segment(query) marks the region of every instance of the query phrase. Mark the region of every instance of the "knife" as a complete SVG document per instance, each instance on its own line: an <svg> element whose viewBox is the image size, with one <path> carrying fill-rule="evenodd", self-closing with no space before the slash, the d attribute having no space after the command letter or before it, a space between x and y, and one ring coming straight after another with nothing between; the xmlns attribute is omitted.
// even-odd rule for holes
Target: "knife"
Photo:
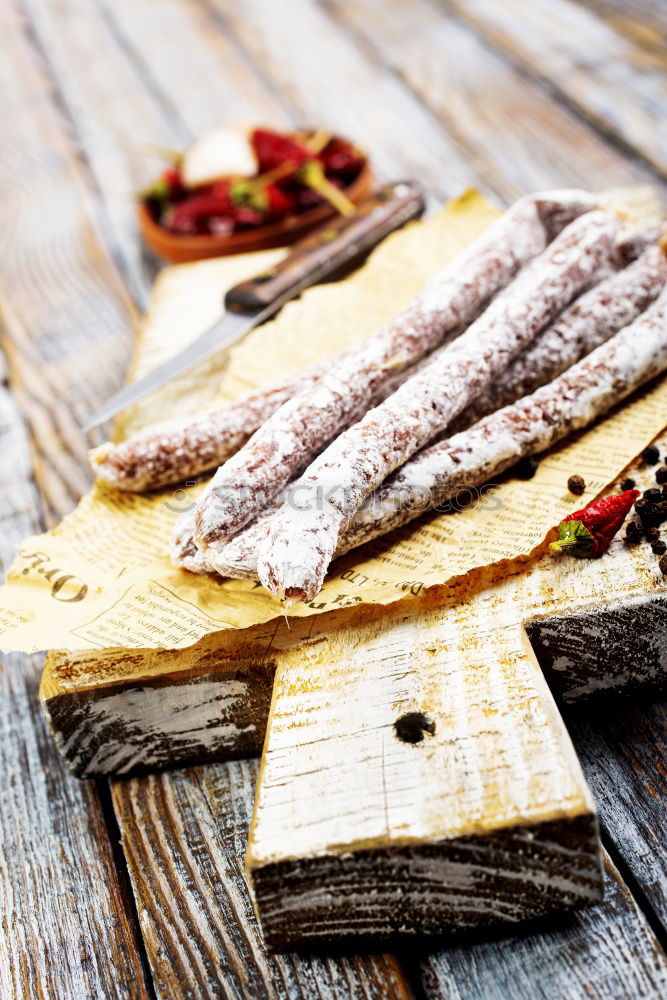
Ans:
<svg viewBox="0 0 667 1000"><path fill-rule="evenodd" d="M276 314L285 303L307 288L332 275L364 256L390 233L422 214L425 204L423 188L414 181L401 181L383 187L361 203L353 215L325 223L295 244L290 253L273 268L235 286L227 292L224 301L225 311L219 320L183 350L141 378L118 391L94 414L83 430L87 433L166 383L239 340L251 330Z"/></svg>

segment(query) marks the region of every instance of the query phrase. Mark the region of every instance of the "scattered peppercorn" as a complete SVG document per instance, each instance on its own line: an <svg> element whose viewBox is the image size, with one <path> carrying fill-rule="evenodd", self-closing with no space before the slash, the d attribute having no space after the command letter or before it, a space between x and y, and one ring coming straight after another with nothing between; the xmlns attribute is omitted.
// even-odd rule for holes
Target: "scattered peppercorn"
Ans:
<svg viewBox="0 0 667 1000"><path fill-rule="evenodd" d="M643 536L643 532L640 524L635 521L630 521L627 526L625 537L626 541L631 544L635 544L640 542Z"/></svg>
<svg viewBox="0 0 667 1000"><path fill-rule="evenodd" d="M663 485L667 484L667 466L662 466L656 471L655 476L655 480L659 485Z"/></svg>
<svg viewBox="0 0 667 1000"><path fill-rule="evenodd" d="M396 720L393 726L396 737L401 741L406 743L415 744L422 741L424 737L424 733L428 733L433 736L435 732L435 722L422 712L408 712Z"/></svg>
<svg viewBox="0 0 667 1000"><path fill-rule="evenodd" d="M660 536L658 527L654 525L649 525L644 530L644 535L647 541L652 542L657 540Z"/></svg>
<svg viewBox="0 0 667 1000"><path fill-rule="evenodd" d="M663 575L667 576L667 554L665 554L660 557L658 565L659 565L659 568Z"/></svg>
<svg viewBox="0 0 667 1000"><path fill-rule="evenodd" d="M576 474L569 477L567 485L570 492L575 495L579 496L584 493L586 486L584 479L579 475Z"/></svg>
<svg viewBox="0 0 667 1000"><path fill-rule="evenodd" d="M577 558L588 558L601 556L607 550L613 537L617 534L639 495L638 491L630 490L621 494L608 496L598 499L583 509L575 512L564 519L559 526L558 540L550 544L550 549L557 552L565 552Z"/></svg>
<svg viewBox="0 0 667 1000"><path fill-rule="evenodd" d="M652 551L657 555L662 556L667 550L667 544L662 540L659 539L652 542L651 547Z"/></svg>
<svg viewBox="0 0 667 1000"><path fill-rule="evenodd" d="M528 480L533 478L538 468L538 460L531 456L528 456L521 459L514 467L513 472L516 477L522 480Z"/></svg>
<svg viewBox="0 0 667 1000"><path fill-rule="evenodd" d="M667 484L663 485L661 494L663 499L667 499Z"/></svg>
<svg viewBox="0 0 667 1000"><path fill-rule="evenodd" d="M638 500L635 509L644 527L654 525L658 525L662 523L663 517L660 509L660 505L654 502L650 502L642 498ZM660 501L663 503L666 501Z"/></svg>
<svg viewBox="0 0 667 1000"><path fill-rule="evenodd" d="M626 490L634 489L636 484L634 479L627 477L621 481L620 485L620 489L625 492Z"/></svg>
<svg viewBox="0 0 667 1000"><path fill-rule="evenodd" d="M644 499L650 503L658 503L662 498L661 490L657 488L650 488L645 490L642 495Z"/></svg>
<svg viewBox="0 0 667 1000"><path fill-rule="evenodd" d="M644 463L650 465L654 465L659 461L660 455L658 448L654 445L648 445L643 451L641 456Z"/></svg>

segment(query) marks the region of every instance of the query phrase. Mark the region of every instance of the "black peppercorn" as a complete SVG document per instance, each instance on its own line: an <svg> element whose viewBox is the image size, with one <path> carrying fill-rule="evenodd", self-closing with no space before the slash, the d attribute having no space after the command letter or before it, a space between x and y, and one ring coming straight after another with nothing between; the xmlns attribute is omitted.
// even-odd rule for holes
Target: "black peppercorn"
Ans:
<svg viewBox="0 0 667 1000"><path fill-rule="evenodd" d="M435 730L435 722L422 712L408 712L397 719L394 723L394 731L397 738L401 741L406 743L415 744L421 742L424 738L424 732L434 736Z"/></svg>
<svg viewBox="0 0 667 1000"><path fill-rule="evenodd" d="M567 484L569 491L573 494L579 496L584 493L586 486L584 479L579 475L576 474L569 477Z"/></svg>
<svg viewBox="0 0 667 1000"><path fill-rule="evenodd" d="M658 527L654 525L651 525L644 528L644 535L647 541L652 542L657 540L660 536Z"/></svg>
<svg viewBox="0 0 667 1000"><path fill-rule="evenodd" d="M641 456L644 463L650 465L656 464L659 461L660 455L658 448L654 445L648 445L643 451Z"/></svg>
<svg viewBox="0 0 667 1000"><path fill-rule="evenodd" d="M625 538L628 543L635 544L641 541L643 533L642 528L639 523L635 521L632 521L627 524Z"/></svg>
<svg viewBox="0 0 667 1000"><path fill-rule="evenodd" d="M667 466L662 466L655 472L655 479L658 484L661 485L667 484Z"/></svg>
<svg viewBox="0 0 667 1000"><path fill-rule="evenodd" d="M538 467L538 461L532 456L522 458L519 462L517 462L512 471L517 478L524 480L528 480L534 477Z"/></svg>
<svg viewBox="0 0 667 1000"><path fill-rule="evenodd" d="M644 527L652 525L659 525L664 520L663 515L659 504L645 500L640 498L635 505L635 509ZM660 502L665 504L665 501Z"/></svg>
<svg viewBox="0 0 667 1000"><path fill-rule="evenodd" d="M620 487L621 491L625 491L630 490L635 488L635 480L629 477L621 480Z"/></svg>
<svg viewBox="0 0 667 1000"><path fill-rule="evenodd" d="M659 539L652 542L651 547L652 551L657 555L662 556L667 550L667 544Z"/></svg>
<svg viewBox="0 0 667 1000"><path fill-rule="evenodd" d="M667 554L665 554L660 557L658 565L659 565L659 568L663 575L667 576Z"/></svg>
<svg viewBox="0 0 667 1000"><path fill-rule="evenodd" d="M646 501L654 503L658 503L662 498L661 490L657 488L649 488L643 492L643 497Z"/></svg>

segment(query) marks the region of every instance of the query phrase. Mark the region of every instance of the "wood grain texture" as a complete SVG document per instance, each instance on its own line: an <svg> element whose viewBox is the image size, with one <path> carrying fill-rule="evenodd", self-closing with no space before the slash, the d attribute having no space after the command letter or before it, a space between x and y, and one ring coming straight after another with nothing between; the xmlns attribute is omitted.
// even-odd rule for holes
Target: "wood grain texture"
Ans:
<svg viewBox="0 0 667 1000"><path fill-rule="evenodd" d="M71 692L64 691L55 683L47 662L41 683L40 700L58 748L68 768L78 777L143 773L177 766L240 757L253 757L261 754L270 702L275 665L270 660L264 663L235 661L225 663L193 678L184 670L178 677Z"/></svg>
<svg viewBox="0 0 667 1000"><path fill-rule="evenodd" d="M238 12L229 5L162 0L159 13L149 0L120 0L88 5L67 0L56 5L30 0L29 16L14 18L9 7L1 12L9 69L0 99L14 130L0 172L8 215L3 219L5 315L12 340L12 368L35 435L38 472L51 521L68 509L87 481L82 443L73 424L118 383L129 343L125 318L132 311L115 273L104 278L111 256L98 242L100 222L109 234L117 267L139 287L147 272L132 236L132 209L120 199L143 168L138 141L164 141L171 127L178 142L223 120L261 117L278 124L320 117L320 104L354 135L374 118L383 124L373 140L391 149L380 157L386 176L411 168L436 180L440 194L476 180L497 192L538 168L536 155L526 167L509 156L496 173L483 114L471 125L441 116L437 143L431 146L428 124L436 119L409 91L418 80L386 82L399 63L375 49L368 69L355 69L366 57L366 42L336 28L335 58L326 53L331 15L297 5L285 15L278 42L267 38L238 45L243 32L229 27ZM339 996L403 995L404 984L390 959L361 967L327 960L315 965L270 965L259 949L258 972L240 945L227 972L214 946L226 903L210 858L217 858L216 823L237 841L235 859L237 873L254 779L252 766L237 764L199 770L198 794L179 786L181 774L131 782L136 810L124 831L129 857L158 859L151 873L132 869L162 996L198 995L203 983L216 996L320 996L322 980ZM135 955L94 790L76 785L62 775L41 726L28 712L36 698L34 666L15 658L10 687L18 700L5 700L12 758L22 761L18 786L14 768L10 790L16 811L28 813L28 859L35 844L42 850L42 868L26 861L26 840L8 842L9 869L21 903L33 891L23 944L38 920L50 929L43 951L21 950L17 935L2 944L15 979L3 978L1 993L16 994L28 983L33 995L93 996L144 995L127 974ZM543 979L567 995L566 971L580 955L581 976L613 995L627 995L626 984L641 996L664 992L660 961L618 908L606 922L591 909L590 937L559 953L562 936L536 939L531 966L524 949L511 946L515 960L502 978L504 948L495 954L495 996L524 981L534 991ZM651 829L660 830L659 814L641 807L636 829L646 840L630 838L632 796L642 780L632 769L650 765L650 751L638 753L633 740L643 738L640 722L628 735L621 764L612 756L605 762L609 817L613 817L615 767L626 777L618 840L641 855L634 873L648 885L659 872L640 851L652 851ZM457 973L424 982L428 996L453 995L480 966L468 947L459 954ZM317 68L326 61L329 80L339 66L346 93L360 80L365 91L358 118L337 84L328 94ZM591 153L591 171L604 171L604 142L592 148L583 128L576 141ZM268 79L247 57L264 44L273 51ZM244 786L244 807L233 806L226 776L230 768ZM35 499L5 491L10 513L31 511ZM114 958L103 968L96 952L111 935ZM606 18L613 30L639 43L641 26L626 30ZM165 828L172 839L185 829L184 846L163 848ZM161 801L188 803L174 822ZM637 963L622 959L621 926ZM211 876L200 907L190 897ZM86 289L91 308L82 310L77 284ZM495 62L493 82L510 85ZM76 420L62 402L72 391ZM610 153L610 170L624 169L616 154ZM58 906L58 928L48 922L52 906ZM407 162L401 145L418 141ZM172 864L182 878L167 888ZM290 85L280 94L275 84L284 74ZM308 60L299 50L307 46L321 58ZM417 126L400 121L415 108ZM86 250L70 250L71 232ZM379 93L391 108L372 107ZM561 164L556 142L548 159ZM318 77L313 91L304 66ZM82 849L90 871L79 871ZM574 165L584 161L576 150L571 151ZM154 838L153 855L141 846ZM20 533L33 529L31 514ZM36 289L47 294L43 310ZM154 901L168 897L163 909Z"/></svg>
<svg viewBox="0 0 667 1000"><path fill-rule="evenodd" d="M45 67L54 82L63 119L71 128L91 185L99 196L98 209L106 243L115 251L116 261L136 301L145 304L154 270L149 264L137 231L135 200L136 192L148 185L163 163L150 148L179 149L191 140L191 134L171 106L147 87L141 69L132 58L132 50L121 45L101 6L88 0L64 0L56 5L44 0L22 0L22 8L35 45L39 48Z"/></svg>
<svg viewBox="0 0 667 1000"><path fill-rule="evenodd" d="M602 904L560 918L549 927L535 926L521 934L483 942L452 946L426 956L420 963L423 992L427 1000L438 1000L443 997L453 1000L496 1000L501 996L509 1000L524 1000L529 996L538 1000L580 1000L581 996L630 997L647 1000L664 994L667 982L667 960L664 952L610 860L605 855L605 898Z"/></svg>
<svg viewBox="0 0 667 1000"><path fill-rule="evenodd" d="M469 154L488 187L508 202L524 192L541 188L576 185L596 189L652 179L652 173L623 154L581 120L579 116L546 95L543 87L516 70L508 61L488 47L468 25L438 8L431 0L412 0L408 5L397 0L367 0L362 5L352 0L326 0L326 7L408 85L450 134Z"/></svg>
<svg viewBox="0 0 667 1000"><path fill-rule="evenodd" d="M526 629L539 661L557 698L567 703L594 697L603 693L643 694L663 692L667 687L667 671L665 667L665 650L667 646L667 594L646 597L638 594L634 600L571 613L567 612L529 622Z"/></svg>
<svg viewBox="0 0 667 1000"><path fill-rule="evenodd" d="M593 806L567 735L520 625L496 627L488 605L478 616L456 606L338 634L280 657L248 850L248 867L265 938L274 948L330 940L361 933L372 936L460 931L533 917L598 899L600 886ZM417 743L403 740L398 723L408 713L421 713L425 729Z"/></svg>
<svg viewBox="0 0 667 1000"><path fill-rule="evenodd" d="M649 57L654 54L658 61L657 65L663 65L665 42L667 38L667 11L662 0L639 0L630 4L625 0L576 0L584 7L595 12L596 16L612 27L615 31L631 40L635 44L642 48L645 56Z"/></svg>
<svg viewBox="0 0 667 1000"><path fill-rule="evenodd" d="M6 46L0 70L0 116L11 125L11 140L6 143L0 167L0 247L3 257L0 294L5 325L4 341L17 400L29 424L34 452L35 473L49 523L71 509L90 480L85 468L86 441L78 427L104 396L118 387L128 361L134 311L111 258L97 231L97 204L59 110L52 100L52 86L38 51L30 43L22 13L11 2L0 9L0 31L13 42Z"/></svg>
<svg viewBox="0 0 667 1000"><path fill-rule="evenodd" d="M0 994L4 997L44 997L78 1000L85 997L142 998L147 996L137 944L123 889L117 875L106 823L94 786L77 784L62 768L39 710L37 696L41 657L1 657L0 668L0 919ZM31 466L27 434L17 409L3 381L0 396L0 567L8 565L16 542L39 526L38 496L30 478Z"/></svg>
<svg viewBox="0 0 667 1000"><path fill-rule="evenodd" d="M180 772L173 775L113 782L113 796L158 996L173 1000L183 997L219 997L253 1000L318 997L324 1000L408 998L412 995L395 959L385 954L337 957L269 956L262 942L245 881L243 858L257 772L256 762L239 762Z"/></svg>
<svg viewBox="0 0 667 1000"><path fill-rule="evenodd" d="M161 0L159 18L152 0L98 0L98 8L116 37L116 43L134 63L143 76L145 89L164 104L179 121L182 130L195 137L221 124L265 122L279 128L294 123L294 111L287 96L272 86L265 78L260 64L253 65L229 31L220 26L206 1L198 0Z"/></svg>
<svg viewBox="0 0 667 1000"><path fill-rule="evenodd" d="M664 852L664 831L667 825L667 804L665 796L665 762L667 755L667 708L666 704L630 703L621 701L613 704L606 703L595 713L584 710L568 713L567 724L588 781L598 804L606 838L638 884L651 905L657 920L667 933L667 864Z"/></svg>
<svg viewBox="0 0 667 1000"><path fill-rule="evenodd" d="M440 0L445 9L454 11L477 28L488 41L506 53L531 75L540 79L601 129L636 151L664 175L667 165L667 143L664 126L667 94L665 49L658 54L647 52L643 44L620 33L595 15L595 11L572 0L543 0L527 4L519 0Z"/></svg>
<svg viewBox="0 0 667 1000"><path fill-rule="evenodd" d="M220 31L236 42L276 91L280 93L301 121L313 122L354 139L369 151L380 178L392 180L405 176L416 177L433 196L441 199L472 185L484 185L476 163L440 125L427 108L365 48L344 32L320 5L307 0L290 0L288 18L282 5L249 0L240 5L230 0L208 0L209 9L215 11Z"/></svg>

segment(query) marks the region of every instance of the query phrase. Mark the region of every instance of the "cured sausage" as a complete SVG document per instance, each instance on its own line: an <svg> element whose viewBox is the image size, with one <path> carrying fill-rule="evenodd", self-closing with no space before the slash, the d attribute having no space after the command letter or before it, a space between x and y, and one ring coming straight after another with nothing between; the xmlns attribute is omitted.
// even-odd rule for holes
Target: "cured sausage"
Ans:
<svg viewBox="0 0 667 1000"><path fill-rule="evenodd" d="M247 523L353 420L361 418L383 383L399 370L410 367L444 340L465 328L495 294L505 287L525 264L537 257L559 232L575 218L595 208L595 197L581 190L548 192L522 198L466 250L452 261L431 281L424 291L389 322L326 372L313 388L306 388L281 406L252 437L249 442L217 471L211 488L201 500L195 523L195 536L198 547L227 542Z"/></svg>
<svg viewBox="0 0 667 1000"><path fill-rule="evenodd" d="M612 260L620 222L615 214L597 210L573 221L491 304L459 338L390 396L335 440L312 464L293 493L292 502L284 504L258 550L258 576L268 590L288 599L309 600L318 593L339 540L366 497L396 468L439 433L497 377L536 334L593 281L603 264Z"/></svg>

